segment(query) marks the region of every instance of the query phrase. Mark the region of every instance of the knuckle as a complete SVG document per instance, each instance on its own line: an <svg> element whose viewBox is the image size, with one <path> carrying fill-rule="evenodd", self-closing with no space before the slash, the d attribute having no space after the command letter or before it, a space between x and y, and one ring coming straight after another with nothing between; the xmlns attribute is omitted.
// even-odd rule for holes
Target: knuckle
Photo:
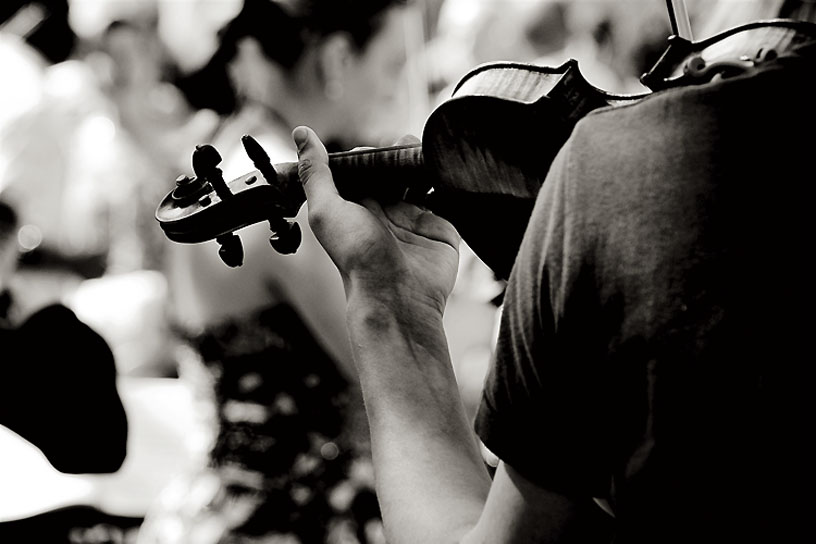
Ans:
<svg viewBox="0 0 816 544"><path fill-rule="evenodd" d="M326 227L327 221L328 219L322 206L317 206L311 203L308 210L308 220L311 227L314 232L322 232Z"/></svg>
<svg viewBox="0 0 816 544"><path fill-rule="evenodd" d="M307 158L305 159L301 159L298 163L298 167L297 169L299 178L304 185L310 179L313 174L314 169L312 161Z"/></svg>
<svg viewBox="0 0 816 544"><path fill-rule="evenodd" d="M321 176L332 176L327 163L306 158L298 161L298 175L302 184L306 184L310 181L316 179Z"/></svg>

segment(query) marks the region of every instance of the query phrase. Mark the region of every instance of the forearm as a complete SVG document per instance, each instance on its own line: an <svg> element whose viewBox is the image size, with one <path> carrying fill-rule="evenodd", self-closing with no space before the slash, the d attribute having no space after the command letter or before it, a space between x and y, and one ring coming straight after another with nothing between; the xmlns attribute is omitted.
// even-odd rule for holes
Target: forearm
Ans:
<svg viewBox="0 0 816 544"><path fill-rule="evenodd" d="M451 365L442 322L442 312L407 298L381 299L353 289L349 291L348 325L355 359L369 417L378 494L389 542L455 542L476 523L487 496L491 481L482 461L475 437L466 418Z"/></svg>

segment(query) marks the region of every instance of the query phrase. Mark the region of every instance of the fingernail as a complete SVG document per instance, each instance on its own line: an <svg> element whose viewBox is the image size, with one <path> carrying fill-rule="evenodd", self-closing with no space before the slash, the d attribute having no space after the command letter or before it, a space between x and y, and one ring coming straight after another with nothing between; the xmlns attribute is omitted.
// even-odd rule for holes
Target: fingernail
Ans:
<svg viewBox="0 0 816 544"><path fill-rule="evenodd" d="M305 146L307 142L308 136L307 130L302 126L298 126L292 131L292 136L297 148L299 154Z"/></svg>

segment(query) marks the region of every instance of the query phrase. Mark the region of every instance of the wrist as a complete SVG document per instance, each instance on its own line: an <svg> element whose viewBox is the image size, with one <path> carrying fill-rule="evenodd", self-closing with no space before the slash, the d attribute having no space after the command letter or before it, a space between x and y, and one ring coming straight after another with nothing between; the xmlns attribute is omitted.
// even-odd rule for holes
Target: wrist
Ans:
<svg viewBox="0 0 816 544"><path fill-rule="evenodd" d="M389 350L420 357L424 360L431 361L447 355L448 348L443 325L444 300L440 303L432 298L412 290L404 288L404 283L394 281L394 287L385 289L375 289L365 288L359 284L353 284L347 292L347 326L358 361L362 359L360 349L377 359L384 356L391 358Z"/></svg>
<svg viewBox="0 0 816 544"><path fill-rule="evenodd" d="M450 360L448 346L443 324L443 311L435 305L425 303L403 290L379 291L376 296L371 290L350 291L348 297L347 322L355 363L371 418L378 419L382 415L381 402L391 407L400 406L413 412L417 404L426 406L439 404L441 399L458 399L456 383Z"/></svg>
<svg viewBox="0 0 816 544"><path fill-rule="evenodd" d="M424 290L411 287L411 282L404 279L391 277L386 279L382 276L368 279L357 276L346 281L347 313L349 319L375 326L394 326L407 329L433 327L441 325L445 307L445 297L432 294Z"/></svg>

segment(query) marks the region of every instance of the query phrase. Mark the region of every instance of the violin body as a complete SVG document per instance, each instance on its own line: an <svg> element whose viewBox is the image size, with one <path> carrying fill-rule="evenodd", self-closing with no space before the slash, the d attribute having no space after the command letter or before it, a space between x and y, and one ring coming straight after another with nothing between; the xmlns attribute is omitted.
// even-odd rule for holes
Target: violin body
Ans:
<svg viewBox="0 0 816 544"><path fill-rule="evenodd" d="M451 222L478 256L502 279L508 278L537 195L555 155L568 138L577 122L592 110L637 101L651 93L615 96L589 84L573 59L556 68L514 63L491 63L475 68L460 81L449 99L434 110L426 122L420 144L330 154L329 162L339 193L351 201L371 196L384 202L405 199L422 204ZM299 230L284 218L293 218L306 200L294 163L270 165L267 155L251 137L244 136L244 145L258 170L225 183L217 166L221 159L211 146L199 146L192 156L196 178L179 177L176 188L163 199L155 214L168 239L189 244L215 239L221 244L221 256L230 267L240 264L244 255L234 231L257 222L270 221L272 246L286 254L294 251L299 243ZM812 53L816 39L816 24L786 20L776 20L746 24L697 43L673 36L669 38L669 46L653 69L640 80L653 91L708 82L713 78L737 75Z"/></svg>
<svg viewBox="0 0 816 544"><path fill-rule="evenodd" d="M434 173L434 194L430 208L451 222L478 256L503 280L508 277L536 198L554 157L569 136L578 120L594 109L640 99L643 95L621 96L610 94L594 87L583 77L575 60L570 60L556 68L507 63L492 63L476 68L462 79L449 99L429 116L423 132L423 152L427 168Z"/></svg>

